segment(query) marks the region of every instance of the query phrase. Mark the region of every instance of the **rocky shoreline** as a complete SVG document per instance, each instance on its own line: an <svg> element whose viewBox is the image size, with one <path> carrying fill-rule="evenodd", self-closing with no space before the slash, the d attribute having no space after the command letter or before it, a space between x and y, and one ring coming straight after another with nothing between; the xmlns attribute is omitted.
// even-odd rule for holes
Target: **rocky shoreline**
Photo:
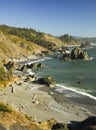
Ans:
<svg viewBox="0 0 96 130"><path fill-rule="evenodd" d="M32 119L38 122L43 122L41 121L49 120L54 118L58 122L67 124L71 124L73 122L80 122L89 117L89 116L93 116L95 113L96 111L95 106L91 101L91 105L87 105L86 99L82 100L85 102L78 103L78 100L67 98L63 96L63 95L53 91L54 89L51 88L45 85L41 85L37 83L33 83L32 81L26 81L27 76L25 71L23 72L22 70L22 72L17 69L15 69L14 73L17 79L16 81L9 85L1 91L0 92L0 101L5 102L5 103L10 105L11 106L16 110L22 113L27 115ZM23 64L26 62L21 60L20 62L17 62L17 66L19 66L19 64ZM34 59L33 58L33 62L36 61L36 60L38 61L37 57L36 59ZM31 63L32 63L32 62L30 59ZM90 106L93 105L92 107ZM31 58L32 60L32 57Z"/></svg>

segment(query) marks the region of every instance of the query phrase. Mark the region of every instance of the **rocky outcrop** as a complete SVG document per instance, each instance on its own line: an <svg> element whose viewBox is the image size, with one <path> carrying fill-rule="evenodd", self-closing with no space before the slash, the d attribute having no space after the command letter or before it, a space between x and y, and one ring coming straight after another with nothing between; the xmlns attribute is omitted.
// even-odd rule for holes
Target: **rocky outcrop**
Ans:
<svg viewBox="0 0 96 130"><path fill-rule="evenodd" d="M71 61L71 57L70 54L65 53L61 59L63 61Z"/></svg>
<svg viewBox="0 0 96 130"><path fill-rule="evenodd" d="M76 127L72 129L75 130L96 130L96 116L92 116L88 118L83 121L76 126L74 126Z"/></svg>
<svg viewBox="0 0 96 130"><path fill-rule="evenodd" d="M39 70L43 68L45 66L41 63L34 63L30 64L27 64L26 67L33 70Z"/></svg>
<svg viewBox="0 0 96 130"><path fill-rule="evenodd" d="M4 65L7 69L8 70L13 69L15 65L15 62L11 61L7 62L9 63L4 64Z"/></svg>
<svg viewBox="0 0 96 130"><path fill-rule="evenodd" d="M78 59L82 59L87 60L88 59L88 55L86 50L83 50L79 47L74 48L71 52L71 59L73 60Z"/></svg>
<svg viewBox="0 0 96 130"><path fill-rule="evenodd" d="M52 77L48 75L49 76L43 77L38 79L38 83L40 84L44 84L50 86L48 87L54 88L56 83L56 82Z"/></svg>
<svg viewBox="0 0 96 130"><path fill-rule="evenodd" d="M25 80L27 82L35 82L37 78L35 75L31 75L29 74Z"/></svg>
<svg viewBox="0 0 96 130"><path fill-rule="evenodd" d="M88 60L88 55L87 51L80 48L81 47L77 47L75 48L70 52L72 53L65 53L61 59L61 60L66 61L76 60L81 59Z"/></svg>
<svg viewBox="0 0 96 130"><path fill-rule="evenodd" d="M19 66L21 67L20 70L21 71L25 72L27 69L26 65L21 65L23 66Z"/></svg>
<svg viewBox="0 0 96 130"><path fill-rule="evenodd" d="M89 41L85 41L87 42L81 43L80 47L83 48L87 48L91 46L91 45Z"/></svg>
<svg viewBox="0 0 96 130"><path fill-rule="evenodd" d="M43 68L44 66L45 68L45 65L41 63L31 63L33 64L22 65L20 69L19 70L24 72L25 71L28 69L37 70L39 70Z"/></svg>
<svg viewBox="0 0 96 130"><path fill-rule="evenodd" d="M45 57L43 56L47 56L51 54L51 51L47 50L49 51L42 51L40 55L40 56Z"/></svg>
<svg viewBox="0 0 96 130"><path fill-rule="evenodd" d="M68 130L67 125L66 125L62 123L57 123L53 125L52 130Z"/></svg>

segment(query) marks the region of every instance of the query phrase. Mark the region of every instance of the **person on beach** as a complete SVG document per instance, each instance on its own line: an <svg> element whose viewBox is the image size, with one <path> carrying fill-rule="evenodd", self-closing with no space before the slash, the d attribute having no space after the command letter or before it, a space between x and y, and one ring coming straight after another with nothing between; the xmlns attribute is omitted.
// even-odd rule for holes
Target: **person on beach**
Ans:
<svg viewBox="0 0 96 130"><path fill-rule="evenodd" d="M11 89L11 93L14 93L14 87L12 85Z"/></svg>

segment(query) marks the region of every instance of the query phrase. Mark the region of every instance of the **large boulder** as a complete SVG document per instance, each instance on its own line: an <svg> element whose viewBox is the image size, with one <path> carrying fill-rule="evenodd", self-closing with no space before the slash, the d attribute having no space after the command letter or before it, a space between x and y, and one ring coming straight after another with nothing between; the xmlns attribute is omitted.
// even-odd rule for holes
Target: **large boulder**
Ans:
<svg viewBox="0 0 96 130"><path fill-rule="evenodd" d="M27 69L26 65L22 65L20 69L20 71L25 72Z"/></svg>
<svg viewBox="0 0 96 130"><path fill-rule="evenodd" d="M43 57L51 54L51 51L49 50L47 51L41 51L41 56Z"/></svg>
<svg viewBox="0 0 96 130"><path fill-rule="evenodd" d="M85 41L87 42L81 43L80 47L83 48L87 48L91 46L91 45L89 41Z"/></svg>
<svg viewBox="0 0 96 130"><path fill-rule="evenodd" d="M30 64L27 64L27 68L34 70L39 70L43 68L45 66L41 63L34 63Z"/></svg>
<svg viewBox="0 0 96 130"><path fill-rule="evenodd" d="M61 60L66 61L71 61L71 59L70 54L65 53L61 59Z"/></svg>
<svg viewBox="0 0 96 130"><path fill-rule="evenodd" d="M45 67L45 65L41 63L38 63L37 66L37 70L41 69Z"/></svg>
<svg viewBox="0 0 96 130"><path fill-rule="evenodd" d="M88 60L88 54L86 50L84 50L83 53L83 58L84 60Z"/></svg>
<svg viewBox="0 0 96 130"><path fill-rule="evenodd" d="M47 75L46 77L39 78L38 81L40 84L44 84L47 85L52 88L55 87L56 82L51 76Z"/></svg>
<svg viewBox="0 0 96 130"><path fill-rule="evenodd" d="M57 123L53 125L52 130L68 130L67 125L62 123Z"/></svg>
<svg viewBox="0 0 96 130"><path fill-rule="evenodd" d="M74 48L71 52L71 58L72 60L79 59L86 59L84 60L88 59L88 55L86 50L83 50L79 47Z"/></svg>
<svg viewBox="0 0 96 130"><path fill-rule="evenodd" d="M76 126L74 126L76 127L72 129L75 130L96 130L96 116L92 116L88 118L83 121Z"/></svg>
<svg viewBox="0 0 96 130"><path fill-rule="evenodd" d="M37 78L35 75L31 75L29 74L25 80L27 82L35 82Z"/></svg>
<svg viewBox="0 0 96 130"><path fill-rule="evenodd" d="M7 62L9 63L4 64L4 65L7 69L8 70L13 69L15 65L15 62L11 61Z"/></svg>

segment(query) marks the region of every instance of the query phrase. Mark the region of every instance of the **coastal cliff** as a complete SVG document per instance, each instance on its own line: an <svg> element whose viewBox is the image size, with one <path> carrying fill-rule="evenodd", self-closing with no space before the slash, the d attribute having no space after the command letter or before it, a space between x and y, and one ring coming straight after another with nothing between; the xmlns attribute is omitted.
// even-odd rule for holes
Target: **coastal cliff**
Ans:
<svg viewBox="0 0 96 130"><path fill-rule="evenodd" d="M0 59L1 57L0 66L0 130L56 130L77 130L77 128L81 130L81 129L88 130L90 127L90 130L96 130L96 117L92 116L93 115L91 111L80 106L79 106L63 96L56 93L51 90L55 87L56 83L50 76L43 78L43 85L39 83L35 74L31 75L27 72L29 68L26 68L26 65L22 65L22 64L26 63L27 59L29 63L28 55L29 57L30 55L31 60L38 57L39 56L43 55L42 52L45 53L49 54L49 51L54 51L64 46L72 44L74 45L79 43L70 36L63 37L66 39L61 40L61 39L48 34L38 32L32 29L18 28L1 25L0 28ZM37 80L34 83L33 79ZM16 59L18 62L14 62ZM21 70L22 66L24 66L23 70L22 68ZM76 123L76 126L74 126L74 123ZM93 117L92 118L88 118L91 116ZM54 87L49 87L53 85ZM87 118L89 120L84 120ZM34 66L36 67L36 63ZM39 64L40 68L41 64ZM52 85L49 84L52 83ZM93 107L92 110L94 109Z"/></svg>

